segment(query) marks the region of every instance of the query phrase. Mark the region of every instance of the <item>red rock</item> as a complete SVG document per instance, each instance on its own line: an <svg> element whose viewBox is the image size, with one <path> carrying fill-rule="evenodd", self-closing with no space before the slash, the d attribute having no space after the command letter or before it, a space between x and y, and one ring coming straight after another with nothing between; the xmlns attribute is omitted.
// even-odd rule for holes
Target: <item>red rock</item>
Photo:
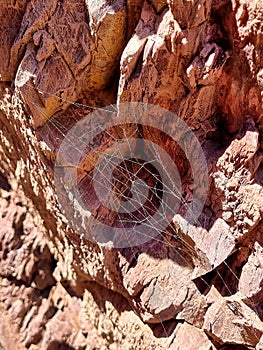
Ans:
<svg viewBox="0 0 263 350"><path fill-rule="evenodd" d="M263 7L261 1L235 0L169 1L52 0L6 1L1 2L0 65L0 188L1 205L0 234L0 307L3 318L0 322L0 342L3 347L49 350L63 348L81 349L87 347L105 349L226 349L261 348L263 327L260 310L262 299L261 257L262 253L262 96L262 29ZM185 153L168 138L147 126L135 128L142 137L150 139L172 154L180 173L183 203L174 217L173 224L159 239L141 246L121 249L103 248L81 236L68 227L67 220L57 202L53 179L53 168L59 146L72 125L98 107L129 101L138 101L164 107L185 121L198 138L207 158L209 183L205 206L196 225L191 226L181 220L186 206L190 202L202 176L194 181ZM85 157L78 181L82 180L86 169L92 172L98 156ZM101 138L96 144L99 150L109 149L116 140ZM115 217L107 218L106 211L99 210L98 217L115 221ZM34 128L43 139L39 144ZM172 120L170 128L176 127Z"/></svg>

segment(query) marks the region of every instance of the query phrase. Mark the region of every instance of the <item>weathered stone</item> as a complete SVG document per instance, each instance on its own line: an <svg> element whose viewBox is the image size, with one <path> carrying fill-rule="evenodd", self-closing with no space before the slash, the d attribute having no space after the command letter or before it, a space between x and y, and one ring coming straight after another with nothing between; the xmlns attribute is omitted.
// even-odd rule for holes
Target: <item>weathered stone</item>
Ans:
<svg viewBox="0 0 263 350"><path fill-rule="evenodd" d="M151 2L154 6L157 12L159 13L163 11L167 5L167 0L151 0Z"/></svg>
<svg viewBox="0 0 263 350"><path fill-rule="evenodd" d="M184 324L179 324L176 328L174 335L175 337L173 341L173 344L167 349L172 350L186 350L190 349L197 350L214 350L216 349L209 339L205 333L205 332L200 329L194 327L187 323L182 323Z"/></svg>
<svg viewBox="0 0 263 350"><path fill-rule="evenodd" d="M240 298L240 296L236 295L224 298L219 294L207 311L203 328L207 332L219 342L222 344L237 344L249 346L256 346L263 332L263 324L255 312L252 311Z"/></svg>
<svg viewBox="0 0 263 350"><path fill-rule="evenodd" d="M261 336L260 340L256 347L256 350L262 350L263 348L263 336Z"/></svg>
<svg viewBox="0 0 263 350"><path fill-rule="evenodd" d="M16 59L12 59L11 49L17 36L24 14L26 9L27 1L23 0L19 0L11 4L8 0L4 1L1 1L1 12L0 16L1 24L1 40L0 55L1 59L0 66L0 81L13 81L17 67L19 63L19 57L16 57ZM12 25L9 24L12 23Z"/></svg>
<svg viewBox="0 0 263 350"><path fill-rule="evenodd" d="M200 258L196 260L195 267L195 276L206 273L214 268L218 266L229 256L235 251L235 239L231 232L230 228L226 222L223 219L219 218L213 223L212 227L208 231L204 228L200 227L196 227L191 225L186 225L185 221L181 219L177 214L173 220L180 224L182 231L188 234L192 238L195 243L196 249L198 249Z"/></svg>
<svg viewBox="0 0 263 350"><path fill-rule="evenodd" d="M14 349L23 350L27 349L22 345L21 339L15 330L13 326L9 316L4 307L1 304L0 308L1 312L0 325L0 349L3 350L10 350Z"/></svg>
<svg viewBox="0 0 263 350"><path fill-rule="evenodd" d="M261 245L256 242L252 253L249 257L247 263L243 266L239 282L239 291L246 297L254 304L261 304L263 296L262 292L263 276L263 249Z"/></svg>
<svg viewBox="0 0 263 350"><path fill-rule="evenodd" d="M260 349L262 341L262 193L263 180L262 155L262 93L263 81L262 54L263 8L260 1L235 0L171 0L163 1L123 0L6 1L1 2L0 65L0 193L0 312L0 347L39 349L44 350L97 348L104 349L141 349ZM185 121L195 134L204 150L208 165L209 184L205 206L195 225L184 222L184 208L192 203L194 189L200 185L202 174L193 180L191 167L180 147L159 132L145 125L135 135L154 142L171 154L181 176L182 188L180 199L182 203L170 227L153 240L138 247L119 249L100 247L72 230L58 205L53 180L53 169L59 147L74 123L83 118L95 108L117 103L131 101L150 103L166 108ZM78 183L84 186L85 172L92 171L98 158L95 152L84 158L78 173ZM98 151L106 151L114 139L105 137L95 143ZM73 164L63 162L62 169ZM105 214L103 210L97 214L102 219ZM168 128L176 127L172 121ZM87 188L89 196L95 194Z"/></svg>
<svg viewBox="0 0 263 350"><path fill-rule="evenodd" d="M228 223L234 236L238 238L242 236L254 228L260 220L262 215L261 212L263 198L261 194L261 186L257 184L252 184L251 180L260 165L261 157L257 152L259 147L259 133L252 119L248 119L239 134L238 138L234 140L219 159L217 163L213 174L215 187L218 190L212 195L214 200L213 204L213 208L217 215L221 215ZM240 183L240 178L243 181Z"/></svg>
<svg viewBox="0 0 263 350"><path fill-rule="evenodd" d="M139 256L135 266L130 268L126 273L124 277L124 285L127 290L135 299L135 305L139 305L139 311L144 321L152 323L158 323L176 316L182 310L184 303L187 303L188 294L192 294L195 290L195 286L191 280L191 274L193 266L191 260L183 250L180 253L172 250L169 246L162 246L157 241L148 248L147 253L141 253ZM179 249L178 245L175 249Z"/></svg>
<svg viewBox="0 0 263 350"><path fill-rule="evenodd" d="M92 37L95 46L93 53L92 63L90 66L90 72L85 87L87 89L94 88L99 90L111 85L111 81L118 65L122 50L124 49L126 42L127 23L126 18L127 14L124 0L113 1L105 0L100 0L95 3L91 0L87 0L86 3L90 19L89 23Z"/></svg>
<svg viewBox="0 0 263 350"><path fill-rule="evenodd" d="M209 19L211 7L211 1L202 1L196 0L185 2L182 0L177 1L175 0L169 0L168 2L171 9L175 18L183 29L195 27L200 25L204 22Z"/></svg>

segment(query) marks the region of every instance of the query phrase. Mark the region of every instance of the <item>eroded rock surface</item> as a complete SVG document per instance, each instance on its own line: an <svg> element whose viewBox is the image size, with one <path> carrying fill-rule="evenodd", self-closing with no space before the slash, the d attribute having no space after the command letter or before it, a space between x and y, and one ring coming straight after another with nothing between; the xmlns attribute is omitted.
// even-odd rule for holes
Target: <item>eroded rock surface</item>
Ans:
<svg viewBox="0 0 263 350"><path fill-rule="evenodd" d="M1 82L0 117L0 180L1 194L0 261L0 307L7 322L0 321L0 348L23 348L47 350L64 348L69 349L261 349L263 329L262 237L263 165L262 120L263 54L263 4L259 1L235 0L151 1L32 0L28 1L1 1L1 24L0 72ZM209 187L204 208L196 224L189 224L182 219L183 207L171 221L171 226L161 236L138 247L115 249L102 247L92 243L72 230L58 205L53 178L57 151L76 120L80 120L96 108L113 104L132 101L150 103L167 109L186 122L199 140L207 160ZM188 163L181 151L163 135L144 126L137 133L172 153L182 177L182 195L185 202L191 203L194 187ZM82 181L98 159L91 156L84 158L78 180ZM105 134L95 142L99 150L105 152L115 141ZM11 342L5 332L15 333ZM133 125L128 125L127 132L133 132ZM103 210L97 215L107 216Z"/></svg>

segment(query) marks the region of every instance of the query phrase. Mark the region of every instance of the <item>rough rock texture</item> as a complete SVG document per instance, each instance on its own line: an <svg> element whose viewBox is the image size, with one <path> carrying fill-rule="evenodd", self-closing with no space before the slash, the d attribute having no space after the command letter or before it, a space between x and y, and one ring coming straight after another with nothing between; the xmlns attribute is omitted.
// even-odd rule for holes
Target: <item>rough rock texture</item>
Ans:
<svg viewBox="0 0 263 350"><path fill-rule="evenodd" d="M171 0L165 1L55 0L1 1L0 90L0 188L1 193L0 250L0 348L7 349L184 349L262 349L263 319L262 223L263 185L262 97L263 93L263 4L256 0ZM208 164L209 188L205 205L196 225L186 225L180 212L174 216L170 226L160 237L137 247L117 249L101 247L74 232L61 211L55 194L53 176L56 153L67 132L75 122L90 113L94 108L129 101L150 103L165 108L179 116L194 132L203 148ZM189 164L170 140L142 125L140 131L143 138L150 138L161 147L172 152L182 176L184 200L191 201L194 185L190 180ZM112 141L105 135L96 145L104 151ZM93 172L92 162L86 157L84 169ZM86 176L81 169L79 181Z"/></svg>

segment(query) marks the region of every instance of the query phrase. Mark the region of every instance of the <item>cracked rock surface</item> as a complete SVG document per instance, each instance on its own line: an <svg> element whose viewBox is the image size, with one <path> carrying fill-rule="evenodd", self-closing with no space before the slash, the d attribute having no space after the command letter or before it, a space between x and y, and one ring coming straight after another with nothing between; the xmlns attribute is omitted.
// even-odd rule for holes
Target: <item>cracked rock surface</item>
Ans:
<svg viewBox="0 0 263 350"><path fill-rule="evenodd" d="M263 188L263 65L263 3L258 0L167 0L161 1L125 0L46 0L0 0L1 31L0 36L0 300L0 349L54 350L59 349L169 349L192 350L263 349ZM79 235L70 228L58 204L54 183L54 166L58 149L76 120L81 120L96 108L125 102L145 102L165 108L183 120L195 134L206 157L208 173L208 194L197 224L186 224L179 210L159 239L153 239L139 246L116 249L100 246ZM180 171L184 200L191 202L194 185L187 162L180 149L162 134L142 125L139 133L170 152ZM93 172L96 157L82 158L82 169L78 174L78 182L84 187L86 172ZM104 133L93 142L100 151L105 152L115 141ZM97 215L106 218L106 213L97 205ZM133 125L128 125L124 132L134 133Z"/></svg>

